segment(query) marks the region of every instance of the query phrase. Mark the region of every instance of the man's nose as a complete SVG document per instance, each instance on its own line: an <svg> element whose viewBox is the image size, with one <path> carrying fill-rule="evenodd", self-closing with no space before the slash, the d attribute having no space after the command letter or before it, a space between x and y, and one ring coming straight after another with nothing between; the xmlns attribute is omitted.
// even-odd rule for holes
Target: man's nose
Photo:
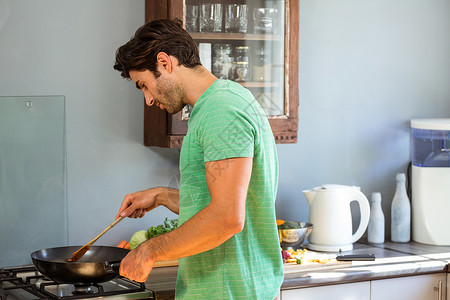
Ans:
<svg viewBox="0 0 450 300"><path fill-rule="evenodd" d="M154 98L149 95L145 95L146 104L149 106L152 106L153 105L155 101L154 102Z"/></svg>

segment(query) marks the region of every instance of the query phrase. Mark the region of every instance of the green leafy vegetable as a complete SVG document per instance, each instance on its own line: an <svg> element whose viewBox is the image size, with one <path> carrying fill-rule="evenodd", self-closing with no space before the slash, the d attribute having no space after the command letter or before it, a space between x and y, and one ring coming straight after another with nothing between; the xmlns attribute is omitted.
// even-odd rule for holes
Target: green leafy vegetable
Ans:
<svg viewBox="0 0 450 300"><path fill-rule="evenodd" d="M141 230L135 233L134 233L130 240L130 248L131 250L135 249L138 245L147 240L146 230Z"/></svg>
<svg viewBox="0 0 450 300"><path fill-rule="evenodd" d="M163 225L153 226L147 229L147 238L149 239L160 235L168 232L172 231L178 227L178 219L174 219L170 220L167 218L165 218Z"/></svg>
<svg viewBox="0 0 450 300"><path fill-rule="evenodd" d="M171 231L177 228L178 226L178 219L169 220L168 218L165 218L164 223L155 227L155 225L147 229L149 230L141 230L133 234L133 235L130 240L130 249L132 250L136 248L140 244L148 239L152 238Z"/></svg>

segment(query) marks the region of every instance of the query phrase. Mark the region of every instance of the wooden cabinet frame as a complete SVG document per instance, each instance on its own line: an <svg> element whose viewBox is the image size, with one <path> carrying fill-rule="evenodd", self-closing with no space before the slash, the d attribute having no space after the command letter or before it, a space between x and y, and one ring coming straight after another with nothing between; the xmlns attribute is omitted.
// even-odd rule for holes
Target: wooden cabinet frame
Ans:
<svg viewBox="0 0 450 300"><path fill-rule="evenodd" d="M298 84L299 36L299 1L291 0L285 0L285 7L286 11L285 20L285 103L285 116L268 117L276 142L281 144L297 142L299 94ZM181 112L171 115L155 106L149 107L145 104L144 119L144 145L149 146L156 146L170 148L181 148L182 140L187 131L187 121L182 119ZM145 5L145 21L147 22L155 19L166 18L172 19L177 18L184 19L183 8L184 0L146 0ZM226 34L233 38L244 38L251 37L251 35L240 34Z"/></svg>

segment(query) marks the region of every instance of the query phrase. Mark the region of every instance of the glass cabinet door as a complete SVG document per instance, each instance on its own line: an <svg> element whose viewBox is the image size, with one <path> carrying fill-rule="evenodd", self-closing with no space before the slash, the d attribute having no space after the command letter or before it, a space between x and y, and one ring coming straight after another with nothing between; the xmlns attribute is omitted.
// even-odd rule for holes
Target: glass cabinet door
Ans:
<svg viewBox="0 0 450 300"><path fill-rule="evenodd" d="M198 44L202 64L219 78L236 81L251 91L266 113L277 144L297 143L298 119L298 90L299 0L211 0L146 0L146 22L160 18L181 19L186 29ZM186 133L191 107L187 107L182 111L173 115L154 107L144 106L144 145L177 148L181 147L183 138Z"/></svg>
<svg viewBox="0 0 450 300"><path fill-rule="evenodd" d="M285 63L285 30L286 26L285 17L285 1L278 0L272 1L247 1L243 0L225 1L184 0L184 20L185 28L198 44L202 64L218 78L232 80L239 83L251 91L268 116L276 118L285 116L287 113L285 89L286 76ZM189 117L190 108L186 107L182 115L184 120Z"/></svg>

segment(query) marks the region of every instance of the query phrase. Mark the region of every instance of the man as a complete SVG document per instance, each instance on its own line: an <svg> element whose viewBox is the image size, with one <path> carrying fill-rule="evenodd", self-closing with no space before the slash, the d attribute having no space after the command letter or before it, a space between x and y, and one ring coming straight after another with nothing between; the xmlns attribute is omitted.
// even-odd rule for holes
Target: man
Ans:
<svg viewBox="0 0 450 300"><path fill-rule="evenodd" d="M179 259L176 297L186 299L274 299L277 295L283 279L283 269L277 233L274 204L278 178L278 166L276 149L272 132L266 116L250 92L237 83L218 79L201 65L197 46L187 32L183 30L179 21L165 20L155 20L141 27L130 41L117 50L115 68L125 78L131 78L137 88L143 91L147 106L154 104L172 114L177 113L187 104L193 107L188 123L188 132L184 138L180 155L180 190L159 187L126 195L117 216L139 218L159 205L163 205L179 215L180 226L174 231L146 241L126 256L121 263L120 274L133 280L142 282L146 280L156 261Z"/></svg>

